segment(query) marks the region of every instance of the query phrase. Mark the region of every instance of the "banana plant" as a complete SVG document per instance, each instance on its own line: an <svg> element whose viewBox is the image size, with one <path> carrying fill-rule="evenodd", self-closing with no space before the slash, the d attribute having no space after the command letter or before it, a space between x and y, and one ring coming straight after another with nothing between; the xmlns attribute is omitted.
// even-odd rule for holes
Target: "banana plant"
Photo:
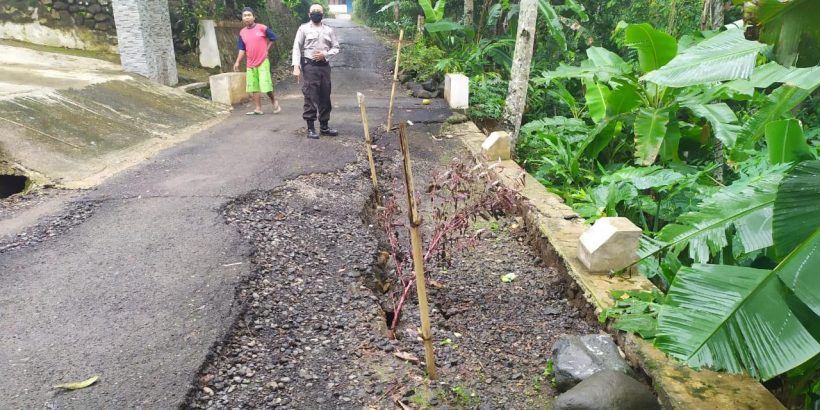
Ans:
<svg viewBox="0 0 820 410"><path fill-rule="evenodd" d="M735 229L751 243L750 247L768 247L776 251L780 262L771 270L745 266L698 263L698 256L694 254L695 265L679 269L664 300L657 307L657 325L650 334L655 346L693 367L705 367L737 373L743 372L764 381L803 365L820 355L820 342L816 324L820 318L820 275L816 274L820 261L820 213L816 212L820 199L820 160L799 162L785 174L752 181L742 187L727 187L704 204L701 211L681 216L676 227L671 228L674 244L693 248L709 246L708 242L725 242L724 231L729 223L735 223ZM668 247L669 243L644 241L657 248ZM636 319L646 320L646 314L638 312Z"/></svg>
<svg viewBox="0 0 820 410"><path fill-rule="evenodd" d="M637 52L637 61L625 61L616 54L599 47L587 48L587 59L578 66L559 65L557 69L542 73L541 84L564 78L577 79L583 83L590 119L597 125L577 155L595 157L617 137L616 129L632 130L634 137L634 158L638 165L648 166L660 159L667 162L677 160L679 143L683 135L712 137L721 141L735 159L741 159L763 137L767 123L783 119L791 109L808 97L820 85L820 68L788 69L773 62L756 68L757 57L770 46L745 39L741 28L734 26L678 53L678 44L674 38L644 23L626 25L625 44ZM735 113L725 101L736 95L754 93L756 89L764 89L776 83L784 83L768 96L768 100L745 125L741 126Z"/></svg>

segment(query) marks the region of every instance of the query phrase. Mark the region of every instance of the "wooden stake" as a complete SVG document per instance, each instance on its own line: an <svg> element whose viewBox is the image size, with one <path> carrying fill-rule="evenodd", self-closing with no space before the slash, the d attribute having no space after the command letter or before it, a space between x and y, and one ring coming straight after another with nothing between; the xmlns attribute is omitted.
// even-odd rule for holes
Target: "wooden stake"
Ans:
<svg viewBox="0 0 820 410"><path fill-rule="evenodd" d="M365 99L364 95L358 91L357 97L360 109L364 131L364 136L367 154L370 168L372 182L377 205L380 205L380 197L374 159L372 151L372 140L369 133L369 126L366 112Z"/></svg>
<svg viewBox="0 0 820 410"><path fill-rule="evenodd" d="M399 137L404 163L404 172L408 203L408 216L410 224L410 231L414 272L416 276L416 283L422 327L422 337L424 344L428 376L433 380L437 379L432 339L432 335L427 298L420 231L421 219L419 215L415 198L415 194L408 143L406 132L406 124L402 123L399 126Z"/></svg>
<svg viewBox="0 0 820 410"><path fill-rule="evenodd" d="M390 97L388 114L387 121L387 126L386 130L390 131L392 127L393 103L397 84L398 80L399 66L400 62L401 46L403 39L403 29L401 29L397 47L397 52L393 78L391 92Z"/></svg>

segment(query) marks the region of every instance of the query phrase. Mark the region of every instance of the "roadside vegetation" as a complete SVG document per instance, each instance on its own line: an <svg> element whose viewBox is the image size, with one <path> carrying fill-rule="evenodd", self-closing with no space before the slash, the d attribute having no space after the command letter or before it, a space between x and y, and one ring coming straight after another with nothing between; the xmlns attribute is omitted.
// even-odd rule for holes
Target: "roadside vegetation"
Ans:
<svg viewBox="0 0 820 410"><path fill-rule="evenodd" d="M645 232L637 269L659 288L654 294L618 294L616 307L602 314L601 320L613 319L615 328L640 334L660 349L691 366L746 373L764 382L789 408L815 408L820 398L820 276L816 268L820 262L820 125L817 88L820 83L820 12L810 0L768 0L720 2L715 9L713 1L630 1L540 0L534 55L523 127L517 140L517 159L526 169L590 223L603 216L626 216ZM507 1L395 1L365 0L355 3L355 14L374 28L413 37L402 52L402 76L413 81L442 80L445 73L461 72L470 77L470 107L467 114L486 131L500 128L515 45L518 4ZM424 17L423 29L418 31L419 15Z"/></svg>

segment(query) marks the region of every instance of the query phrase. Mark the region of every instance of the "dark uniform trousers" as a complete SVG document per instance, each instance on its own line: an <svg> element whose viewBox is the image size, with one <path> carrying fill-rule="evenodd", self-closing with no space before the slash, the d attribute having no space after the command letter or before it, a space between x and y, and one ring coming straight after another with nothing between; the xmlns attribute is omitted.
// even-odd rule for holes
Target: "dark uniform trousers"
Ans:
<svg viewBox="0 0 820 410"><path fill-rule="evenodd" d="M317 121L317 116L320 124L325 125L328 123L332 107L330 99L331 89L331 68L328 62L318 62L305 58L301 58L301 67L303 75L303 82L302 89L304 96L304 107L303 118L307 121Z"/></svg>

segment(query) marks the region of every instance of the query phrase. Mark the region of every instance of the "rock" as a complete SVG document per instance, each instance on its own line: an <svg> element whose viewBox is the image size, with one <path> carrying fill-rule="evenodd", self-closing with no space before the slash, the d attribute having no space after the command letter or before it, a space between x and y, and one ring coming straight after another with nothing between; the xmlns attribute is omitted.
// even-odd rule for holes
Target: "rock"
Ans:
<svg viewBox="0 0 820 410"><path fill-rule="evenodd" d="M438 83L435 79L431 78L419 84L426 90L432 92L436 92L438 88Z"/></svg>
<svg viewBox="0 0 820 410"><path fill-rule="evenodd" d="M69 8L69 7L68 3L60 1L56 1L58 2L54 2L52 6L53 10L65 10Z"/></svg>
<svg viewBox="0 0 820 410"><path fill-rule="evenodd" d="M650 410L661 409L650 388L619 371L609 370L603 370L593 375L558 397L554 403L554 410Z"/></svg>
<svg viewBox="0 0 820 410"><path fill-rule="evenodd" d="M578 253L578 259L592 272L606 273L623 269L638 260L637 253L642 230L633 224L629 219L622 217L605 217L597 220L594 225L582 234L579 240Z"/></svg>
<svg viewBox="0 0 820 410"><path fill-rule="evenodd" d="M94 20L98 22L104 22L109 20L110 18L111 17L107 14L103 13L98 13L94 15Z"/></svg>
<svg viewBox="0 0 820 410"><path fill-rule="evenodd" d="M598 372L604 370L613 370L629 374L631 370L626 362L621 356L616 345L610 335L594 334L581 336L573 335L563 335L554 345L552 351L553 368L557 386L560 391L565 391Z"/></svg>
<svg viewBox="0 0 820 410"><path fill-rule="evenodd" d="M413 82L408 82L407 85L411 92L414 97L421 98L436 98L439 94L436 92L431 92L425 89L421 84Z"/></svg>

